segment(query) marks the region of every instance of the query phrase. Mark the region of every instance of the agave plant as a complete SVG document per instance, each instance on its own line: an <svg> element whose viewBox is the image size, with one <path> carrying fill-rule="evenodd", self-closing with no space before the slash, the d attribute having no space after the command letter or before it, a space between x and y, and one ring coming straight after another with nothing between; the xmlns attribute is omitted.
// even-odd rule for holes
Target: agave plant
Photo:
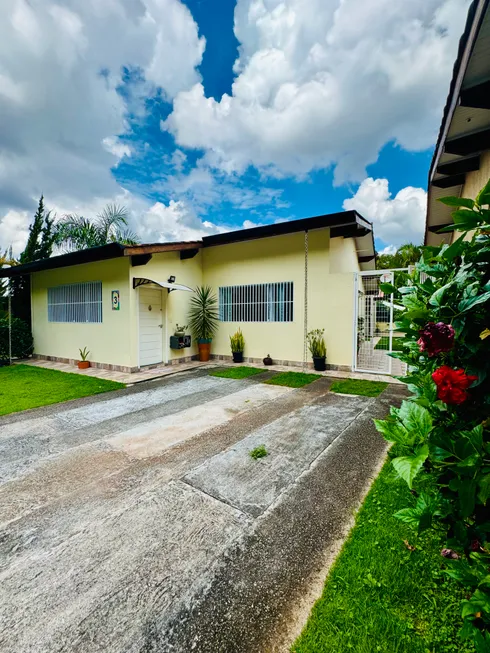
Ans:
<svg viewBox="0 0 490 653"><path fill-rule="evenodd" d="M127 245L134 245L140 242L138 236L127 227L129 214L125 207L109 203L93 221L82 216L74 214L65 215L56 225L55 236L55 243L65 251L70 252L103 245L113 242L117 242Z"/></svg>
<svg viewBox="0 0 490 653"><path fill-rule="evenodd" d="M189 326L195 339L200 340L211 340L217 331L219 323L218 312L218 304L216 296L209 286L197 287L190 302L189 318Z"/></svg>

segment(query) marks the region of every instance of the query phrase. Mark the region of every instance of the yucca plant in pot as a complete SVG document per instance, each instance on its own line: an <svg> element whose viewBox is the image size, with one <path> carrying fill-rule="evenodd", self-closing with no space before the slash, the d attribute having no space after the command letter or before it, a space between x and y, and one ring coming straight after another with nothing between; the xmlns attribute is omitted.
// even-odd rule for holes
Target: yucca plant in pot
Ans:
<svg viewBox="0 0 490 653"><path fill-rule="evenodd" d="M311 331L307 334L308 346L313 359L314 367L316 371L326 371L326 347L323 334L324 334L324 329L316 329Z"/></svg>
<svg viewBox="0 0 490 653"><path fill-rule="evenodd" d="M210 357L210 350L212 339L216 333L219 323L217 298L209 286L196 287L190 303L189 318L189 326L193 336L197 340L199 351L199 359L202 363L208 361Z"/></svg>
<svg viewBox="0 0 490 653"><path fill-rule="evenodd" d="M240 328L230 337L230 344L233 357L233 361L236 363L243 363L243 355L245 344L244 336Z"/></svg>

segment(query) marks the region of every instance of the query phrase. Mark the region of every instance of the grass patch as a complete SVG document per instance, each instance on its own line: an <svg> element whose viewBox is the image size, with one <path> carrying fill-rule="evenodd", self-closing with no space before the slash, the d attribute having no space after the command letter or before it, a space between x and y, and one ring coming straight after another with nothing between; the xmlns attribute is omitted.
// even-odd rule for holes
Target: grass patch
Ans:
<svg viewBox="0 0 490 653"><path fill-rule="evenodd" d="M299 388L309 384L318 379L321 378L321 375L296 372L283 372L275 375L264 383L276 385L285 386L293 388Z"/></svg>
<svg viewBox="0 0 490 653"><path fill-rule="evenodd" d="M376 350L384 350L389 351L389 336L382 336L378 342L375 347ZM403 344L402 346L403 339L399 337L393 337L392 344L392 351L403 351Z"/></svg>
<svg viewBox="0 0 490 653"><path fill-rule="evenodd" d="M366 396L371 397L376 397L388 387L388 383L384 382L351 379L345 379L347 380L335 381L329 389L333 392Z"/></svg>
<svg viewBox="0 0 490 653"><path fill-rule="evenodd" d="M260 445L249 452L251 457L255 460L262 458L268 455L268 453L265 447L265 445Z"/></svg>
<svg viewBox="0 0 490 653"><path fill-rule="evenodd" d="M263 373L267 370L246 366L239 366L237 367L232 367L225 369L209 372L209 375L217 377L236 379L242 379L253 376L259 374Z"/></svg>
<svg viewBox="0 0 490 653"><path fill-rule="evenodd" d="M349 651L357 653L474 653L474 648L467 642L460 640L457 633L462 623L460 615L460 600L464 598L464 590L440 572L445 560L439 555L443 542L436 532L427 532L417 538L415 531L393 517L393 513L416 502L405 483L395 478L389 461L375 482L357 517L355 525L326 582L322 596L315 605L303 632L291 649L293 653L341 653ZM412 552L408 549L404 541L417 548Z"/></svg>
<svg viewBox="0 0 490 653"><path fill-rule="evenodd" d="M32 408L43 406L123 388L126 386L120 383L72 373L68 373L20 364L0 368L0 416Z"/></svg>

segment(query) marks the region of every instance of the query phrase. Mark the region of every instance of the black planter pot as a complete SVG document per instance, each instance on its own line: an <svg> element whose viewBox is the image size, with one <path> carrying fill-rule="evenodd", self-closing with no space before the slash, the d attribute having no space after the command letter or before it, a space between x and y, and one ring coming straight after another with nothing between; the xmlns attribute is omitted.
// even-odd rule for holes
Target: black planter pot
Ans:
<svg viewBox="0 0 490 653"><path fill-rule="evenodd" d="M313 357L313 359L314 367L315 371L325 371L326 369L326 357Z"/></svg>
<svg viewBox="0 0 490 653"><path fill-rule="evenodd" d="M233 358L233 362L238 363L242 363L243 361L243 352L232 352Z"/></svg>

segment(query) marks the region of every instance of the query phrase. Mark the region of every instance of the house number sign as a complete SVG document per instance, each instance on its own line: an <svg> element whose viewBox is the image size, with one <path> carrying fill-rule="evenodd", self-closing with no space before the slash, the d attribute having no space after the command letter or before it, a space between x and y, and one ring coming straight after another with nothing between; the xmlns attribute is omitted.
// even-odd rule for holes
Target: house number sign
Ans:
<svg viewBox="0 0 490 653"><path fill-rule="evenodd" d="M119 290L113 290L112 293L112 310L120 311L120 294Z"/></svg>

